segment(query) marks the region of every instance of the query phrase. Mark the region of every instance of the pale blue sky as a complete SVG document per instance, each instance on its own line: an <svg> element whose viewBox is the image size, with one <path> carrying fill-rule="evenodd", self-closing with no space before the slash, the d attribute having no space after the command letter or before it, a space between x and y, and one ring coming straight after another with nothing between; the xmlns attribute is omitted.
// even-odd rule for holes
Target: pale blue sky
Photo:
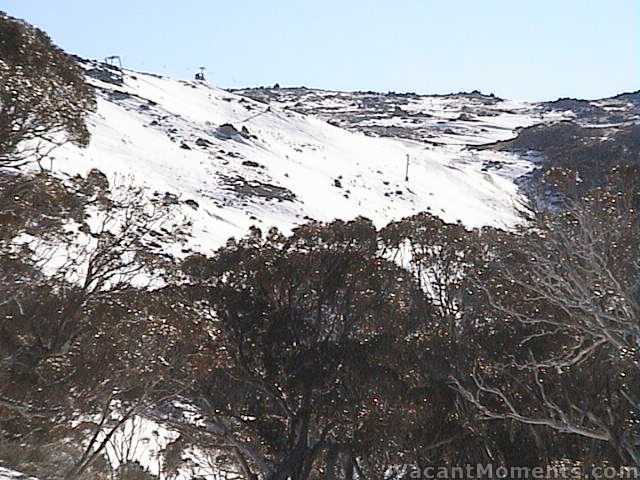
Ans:
<svg viewBox="0 0 640 480"><path fill-rule="evenodd" d="M121 54L126 67L190 79L200 65L206 66L209 80L222 87L251 86L276 83L345 90L409 91L436 93L478 89L509 98L537 100L564 97L597 98L640 88L640 0L202 0L0 0L0 9L42 27L64 49L92 59Z"/></svg>

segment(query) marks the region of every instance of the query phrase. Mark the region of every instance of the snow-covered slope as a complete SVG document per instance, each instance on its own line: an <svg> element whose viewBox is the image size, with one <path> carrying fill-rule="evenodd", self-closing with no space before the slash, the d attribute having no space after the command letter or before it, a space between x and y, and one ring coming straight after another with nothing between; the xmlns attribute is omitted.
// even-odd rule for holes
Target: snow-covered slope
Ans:
<svg viewBox="0 0 640 480"><path fill-rule="evenodd" d="M483 143L513 136L516 127L539 122L538 115L516 104L510 114L504 101L481 105L487 115L477 136L469 129L466 142L442 141L440 145L401 135L395 138L373 136L332 126L324 120L280 106L267 104L199 82L178 81L131 71L123 72L122 81L104 65L88 62L82 63L98 93L98 112L90 117L92 141L86 150L68 144L54 152L53 171L71 175L98 168L110 177L148 186L152 192L176 199L193 222L193 249L204 251L222 244L227 238L244 234L252 224L265 229L274 225L286 231L310 218L319 220L350 219L362 214L381 226L395 219L427 210L450 222L459 221L471 227L486 225L509 226L515 221L515 206L519 198L513 179L531 169L531 163L508 153L468 151L466 144ZM462 128L468 121L443 100L433 100L429 108L439 108ZM414 103L404 106L407 112L418 109ZM409 160L409 181L404 180ZM464 100L457 102L459 110L464 106ZM500 170L486 167L499 164Z"/></svg>

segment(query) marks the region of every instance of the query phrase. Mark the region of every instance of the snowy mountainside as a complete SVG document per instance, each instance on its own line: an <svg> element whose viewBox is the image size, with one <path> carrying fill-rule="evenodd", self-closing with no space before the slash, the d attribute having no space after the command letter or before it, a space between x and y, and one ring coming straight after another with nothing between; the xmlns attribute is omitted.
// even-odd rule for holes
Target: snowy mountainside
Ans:
<svg viewBox="0 0 640 480"><path fill-rule="evenodd" d="M360 215L370 218L379 226L408 215L427 210L450 222L460 221L471 227L486 225L509 226L515 221L515 206L520 197L513 179L531 170L531 162L514 155L502 152L471 152L465 145L428 143L419 140L419 130L414 136L375 137L331 125L316 116L297 112L280 105L270 105L196 81L180 81L124 70L121 75L103 64L81 61L98 94L98 111L89 118L92 140L87 150L67 144L55 152L52 163L54 172L71 175L99 168L110 178L122 178L147 186L154 194L172 198L184 204L184 211L193 223L194 238L191 247L200 251L221 245L230 237L242 235L253 225L266 229L274 225L286 231L307 220L350 219ZM500 113L504 106L487 105L482 107L499 113L489 116L491 129L486 136L473 137L473 131L468 134L470 144L514 137L516 127L537 123L538 115L517 107L517 113ZM409 161L409 181L405 181L407 157ZM500 163L500 170L485 168Z"/></svg>
<svg viewBox="0 0 640 480"><path fill-rule="evenodd" d="M584 127L595 126L619 126L640 121L640 91L621 94L607 99L583 100L565 98L552 101L536 103L510 101L476 91L439 95L420 95L413 93L346 92L311 89L304 87L282 88L260 87L232 90L261 102L303 113L315 115L343 128L373 136L408 138L435 145L448 144L472 146L508 140L514 137L516 129L560 121L573 121Z"/></svg>

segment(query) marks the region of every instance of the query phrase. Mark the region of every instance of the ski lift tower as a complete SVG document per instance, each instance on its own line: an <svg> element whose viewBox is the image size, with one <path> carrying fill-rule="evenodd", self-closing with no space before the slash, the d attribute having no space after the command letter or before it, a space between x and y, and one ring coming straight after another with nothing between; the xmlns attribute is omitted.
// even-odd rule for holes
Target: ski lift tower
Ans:
<svg viewBox="0 0 640 480"><path fill-rule="evenodd" d="M104 61L105 64L111 67L118 72L119 77L122 82L123 78L122 65L121 57L117 55L113 55L105 58Z"/></svg>
<svg viewBox="0 0 640 480"><path fill-rule="evenodd" d="M200 72L198 73L196 73L195 78L196 80L205 81L205 75L204 73L206 69L205 67L201 66L200 68Z"/></svg>
<svg viewBox="0 0 640 480"><path fill-rule="evenodd" d="M109 56L105 58L104 62L108 65L118 68L120 70L122 70L122 64L121 57L116 55L112 55L114 56Z"/></svg>

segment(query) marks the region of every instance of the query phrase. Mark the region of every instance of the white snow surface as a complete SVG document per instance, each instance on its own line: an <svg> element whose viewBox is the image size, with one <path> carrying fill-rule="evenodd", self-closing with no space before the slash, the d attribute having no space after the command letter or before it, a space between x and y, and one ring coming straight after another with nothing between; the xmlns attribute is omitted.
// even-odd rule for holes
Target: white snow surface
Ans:
<svg viewBox="0 0 640 480"><path fill-rule="evenodd" d="M372 137L335 127L320 119L273 105L269 106L211 86L204 82L179 81L137 72L123 71L124 85L117 85L90 78L98 93L98 110L89 120L92 139L87 149L67 144L54 152L52 162L54 172L64 175L85 174L94 167L101 170L112 180L118 178L149 187L150 194L175 194L183 203L183 211L193 223L193 237L188 248L205 253L224 244L230 236L243 236L252 224L266 230L274 225L286 232L309 219L327 221L365 216L381 227L391 221L423 211L429 211L449 222L460 221L468 227L492 226L509 227L517 221L516 206L520 198L513 179L533 168L529 162L512 155L487 151L475 153L463 145L433 145L405 139ZM523 113L495 118L502 135L514 136L517 126L533 124L535 120ZM232 124L239 132L245 126L245 136L218 130L223 124ZM486 161L501 163L503 169L482 171ZM407 157L409 161L409 180L405 181Z"/></svg>
<svg viewBox="0 0 640 480"><path fill-rule="evenodd" d="M38 480L34 477L30 477L26 475L20 473L0 466L0 480Z"/></svg>

